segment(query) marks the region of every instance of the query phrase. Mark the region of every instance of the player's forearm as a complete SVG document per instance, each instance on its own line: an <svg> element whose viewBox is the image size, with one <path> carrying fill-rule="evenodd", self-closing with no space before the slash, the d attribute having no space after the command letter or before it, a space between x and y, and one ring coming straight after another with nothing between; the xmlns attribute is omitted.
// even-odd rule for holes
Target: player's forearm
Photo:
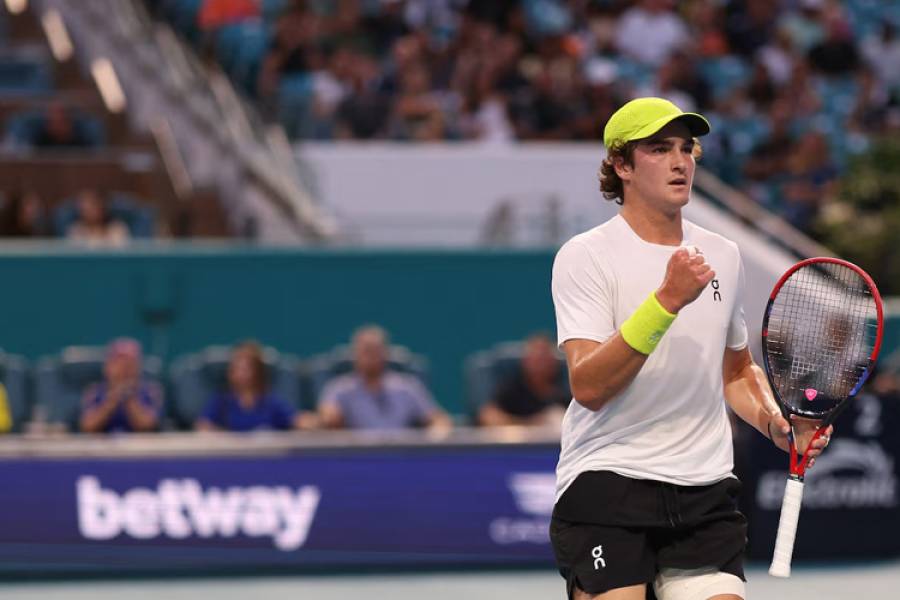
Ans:
<svg viewBox="0 0 900 600"><path fill-rule="evenodd" d="M575 400L590 410L599 410L629 386L645 363L648 356L635 350L622 339L621 334L617 334L606 342L598 346L592 351L580 357L578 361L569 367L570 385Z"/></svg>
<svg viewBox="0 0 900 600"><path fill-rule="evenodd" d="M743 420L755 428L769 438L768 426L773 416L780 414L779 410L770 389L765 373L759 366L752 362L748 362L730 377L726 374L724 393L727 402L734 412Z"/></svg>

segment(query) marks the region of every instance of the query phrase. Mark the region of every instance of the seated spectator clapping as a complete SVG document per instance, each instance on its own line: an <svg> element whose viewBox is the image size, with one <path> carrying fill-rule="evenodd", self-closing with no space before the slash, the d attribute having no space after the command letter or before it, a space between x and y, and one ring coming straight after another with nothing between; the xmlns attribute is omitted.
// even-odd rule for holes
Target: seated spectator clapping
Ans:
<svg viewBox="0 0 900 600"><path fill-rule="evenodd" d="M246 342L235 347L231 355L227 373L228 389L223 393L213 396L206 405L195 426L199 430L222 430L235 431L309 429L315 425L315 419L313 415L295 410L285 399L280 398L269 391L268 373L263 357L263 349L255 342Z"/></svg>
<svg viewBox="0 0 900 600"><path fill-rule="evenodd" d="M419 427L446 429L452 425L448 415L440 409L422 382L414 376L389 370L387 366L387 333L379 326L366 326L356 331L352 339L352 347L354 366L353 372L335 378L326 385L319 400L319 415L324 426L333 428L344 427L352 429L395 429Z"/></svg>
<svg viewBox="0 0 900 600"><path fill-rule="evenodd" d="M487 426L508 425L539 425L560 423L566 407L570 400L570 393L559 383L560 364L555 352L553 342L545 335L539 334L531 337L526 341L521 361L521 367L510 379L500 382L491 400L479 410L479 423Z"/></svg>
<svg viewBox="0 0 900 600"><path fill-rule="evenodd" d="M108 348L104 368L104 382L91 385L83 394L80 428L82 432L140 432L153 431L158 428L162 409L162 393L158 384L141 380L142 353L140 345L135 339L121 338L111 342Z"/></svg>

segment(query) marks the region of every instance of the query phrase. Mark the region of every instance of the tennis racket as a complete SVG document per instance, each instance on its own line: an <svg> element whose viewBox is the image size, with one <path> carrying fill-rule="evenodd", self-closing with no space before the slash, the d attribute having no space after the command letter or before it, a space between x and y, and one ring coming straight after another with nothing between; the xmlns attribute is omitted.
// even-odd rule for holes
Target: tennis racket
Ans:
<svg viewBox="0 0 900 600"><path fill-rule="evenodd" d="M803 493L803 481L809 458L808 449L817 438L823 434L857 393L872 371L880 350L883 328L883 310L881 297L871 277L855 264L833 258L812 258L793 265L775 285L767 305L762 326L762 349L767 377L784 417L792 426L789 435L790 469L781 511L773 558L769 572L773 576L788 577ZM798 457L792 415L821 421L804 454Z"/></svg>

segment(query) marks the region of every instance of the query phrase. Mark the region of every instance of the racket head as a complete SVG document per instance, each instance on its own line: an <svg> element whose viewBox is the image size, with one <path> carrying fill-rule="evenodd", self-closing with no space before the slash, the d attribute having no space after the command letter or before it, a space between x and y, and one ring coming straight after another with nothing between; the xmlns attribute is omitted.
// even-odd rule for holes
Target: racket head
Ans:
<svg viewBox="0 0 900 600"><path fill-rule="evenodd" d="M763 321L762 342L764 365L770 384L786 418L792 414L809 418L831 422L845 403L856 394L871 372L880 351L883 328L883 304L875 283L865 271L850 262L830 257L818 257L799 262L788 270L776 284L769 299Z"/></svg>

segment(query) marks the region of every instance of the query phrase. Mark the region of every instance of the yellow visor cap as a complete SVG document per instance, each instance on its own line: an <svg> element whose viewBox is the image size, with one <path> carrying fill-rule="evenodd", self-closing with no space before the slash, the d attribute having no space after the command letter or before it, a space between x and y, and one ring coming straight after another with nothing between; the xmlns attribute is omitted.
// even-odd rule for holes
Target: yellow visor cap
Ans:
<svg viewBox="0 0 900 600"><path fill-rule="evenodd" d="M687 126L692 136L697 137L710 133L710 125L706 118L696 113L685 113L671 102L662 98L646 97L632 100L621 107L611 116L604 129L604 144L608 148L615 144L622 144L626 142L648 138L674 120L680 120Z"/></svg>

